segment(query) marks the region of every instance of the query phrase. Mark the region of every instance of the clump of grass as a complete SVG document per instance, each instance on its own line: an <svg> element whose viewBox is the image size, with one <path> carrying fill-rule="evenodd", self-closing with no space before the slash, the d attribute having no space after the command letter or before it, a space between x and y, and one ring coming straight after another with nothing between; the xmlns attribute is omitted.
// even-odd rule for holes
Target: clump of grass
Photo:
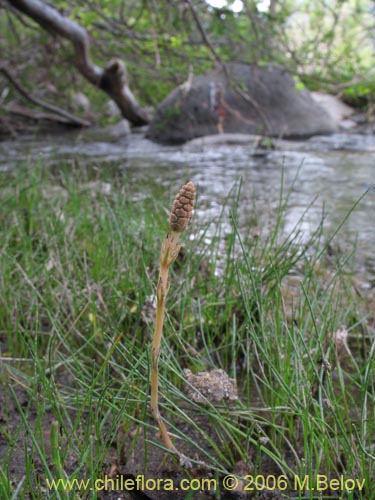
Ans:
<svg viewBox="0 0 375 500"><path fill-rule="evenodd" d="M154 417L158 425L164 443L168 449L179 455L183 462L185 458L178 452L169 435L166 427L159 413L158 400L158 367L166 304L166 300L170 285L168 276L170 267L176 259L180 251L181 247L179 241L180 235L186 228L191 218L194 207L195 197L195 185L190 181L181 188L174 201L170 214L170 227L171 233L166 235L163 241L160 259L160 266L156 297L157 297L156 314L154 334L151 355L151 409Z"/></svg>
<svg viewBox="0 0 375 500"><path fill-rule="evenodd" d="M365 490L353 493L360 500L373 500L375 464L372 437L375 432L374 396L374 369L375 351L370 308L363 313L364 293L356 287L346 254L328 259L326 231L320 225L309 241L300 244L297 227L293 234L282 234L286 197L281 196L271 233L253 238L243 225L238 226L236 207L241 207L241 193L235 190L223 204L223 213L214 220L215 231L206 242L207 228L197 216L189 248L169 270L176 292L165 313L163 353L159 360L160 412L168 414L169 428L177 449L206 463L217 477L235 471L237 463L245 462L247 474L285 474L288 478L318 473L365 479ZM153 455L159 460L150 475L157 478L164 447L155 436L157 429L149 415L150 367L149 350L144 347L152 343L153 325L143 314L160 272L154 261L163 235L165 186L140 184L146 197L135 199L119 171L61 167L55 173L42 165L0 176L2 207L0 218L0 378L1 424L0 491L3 499L46 496L43 478L94 478L116 460L129 466L133 449L150 470ZM238 381L239 399L235 407L191 402L184 389L184 368L199 369L222 368ZM58 460L49 457L51 421L57 421L62 437ZM345 348L339 351L337 332L345 327ZM234 207L226 238L222 233L230 207ZM127 450L123 457L111 448L114 441ZM256 211L253 216L253 223L260 226ZM101 190L102 183L110 184L111 189ZM313 497L311 491L299 497Z"/></svg>

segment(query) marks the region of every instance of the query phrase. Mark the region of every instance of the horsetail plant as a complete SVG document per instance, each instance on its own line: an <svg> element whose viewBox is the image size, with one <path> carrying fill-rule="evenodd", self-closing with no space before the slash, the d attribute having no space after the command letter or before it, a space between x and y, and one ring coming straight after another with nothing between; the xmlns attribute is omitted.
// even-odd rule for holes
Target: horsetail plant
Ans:
<svg viewBox="0 0 375 500"><path fill-rule="evenodd" d="M182 454L178 452L171 439L167 429L160 415L158 404L158 365L160 353L160 349L166 305L166 298L169 290L170 284L168 277L170 267L178 256L181 246L179 239L180 235L186 228L192 216L195 199L195 185L190 181L181 188L175 199L171 210L169 219L170 233L166 235L163 241L161 251L159 275L156 296L157 300L155 324L154 334L151 353L151 410L154 418L159 428L161 436L166 448L178 455L182 464L187 465L189 462Z"/></svg>

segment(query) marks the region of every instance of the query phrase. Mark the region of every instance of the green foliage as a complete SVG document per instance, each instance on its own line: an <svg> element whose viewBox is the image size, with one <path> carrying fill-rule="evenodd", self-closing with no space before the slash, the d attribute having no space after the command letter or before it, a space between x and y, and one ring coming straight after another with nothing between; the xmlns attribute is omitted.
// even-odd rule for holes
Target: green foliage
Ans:
<svg viewBox="0 0 375 500"><path fill-rule="evenodd" d="M174 88L186 79L191 68L195 75L210 70L217 61L211 50L204 41L201 30L203 29L217 55L224 61L239 61L262 64L276 63L286 66L310 88L336 92L337 86L348 88L348 95L358 93L368 100L372 99L372 84L368 87L364 82L374 80L374 58L371 9L371 1L335 0L331 2L307 0L281 0L274 3L273 10L261 10L262 1L249 0L243 1L244 7L239 13L231 11L231 2L224 8L207 7L204 2L192 1L200 22L198 26L188 4L184 2L167 2L160 0L145 0L141 2L109 0L58 0L54 4L60 11L86 28L92 39L91 56L94 62L103 67L114 55L124 60L127 64L132 89L143 104L155 106ZM6 15L0 16L0 50L5 61L17 61L23 81L32 91L50 94L51 100L67 103L67 89L81 91L89 96L93 106L93 113L103 114L105 99L78 75L71 63L72 51L69 44L44 32L32 22L23 23L9 10L5 10ZM7 99L15 97L12 91ZM35 73L35 66L41 70Z"/></svg>
<svg viewBox="0 0 375 500"><path fill-rule="evenodd" d="M296 90L301 90L305 88L305 85L298 77L294 76L293 79L294 79L295 87Z"/></svg>
<svg viewBox="0 0 375 500"><path fill-rule="evenodd" d="M375 81L365 81L362 83L354 84L346 89L343 94L344 99L350 104L364 107L364 106L375 103Z"/></svg>

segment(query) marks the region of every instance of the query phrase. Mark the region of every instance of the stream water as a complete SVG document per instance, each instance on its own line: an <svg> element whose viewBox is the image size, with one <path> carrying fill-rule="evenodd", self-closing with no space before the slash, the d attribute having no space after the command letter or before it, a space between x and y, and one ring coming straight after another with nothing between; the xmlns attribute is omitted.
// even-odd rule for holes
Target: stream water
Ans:
<svg viewBox="0 0 375 500"><path fill-rule="evenodd" d="M210 221L221 212L224 201L235 184L242 181L241 200L244 207L253 208L254 203L262 221L263 214L272 214L279 203L280 187L283 182L284 192L291 191L283 221L284 234L290 233L303 214L307 211L300 226L301 238L306 240L321 221L324 210L327 230L332 231L340 224L356 202L361 199L337 236L338 245L357 244L356 270L365 277L369 287L375 283L375 137L371 135L343 134L321 137L315 137L305 141L274 141L275 149L260 149L250 145L164 146L149 142L140 132L117 140L95 131L89 134L69 133L58 136L20 139L0 142L0 172L16 168L19 162L31 162L42 155L44 163L78 162L105 168L109 163L126 172L125 178L140 189L134 189L134 197L147 196L150 186L157 183L175 191L185 180L192 179L199 189L199 202L196 216ZM248 222L245 215L251 211L245 209L239 223L244 227Z"/></svg>

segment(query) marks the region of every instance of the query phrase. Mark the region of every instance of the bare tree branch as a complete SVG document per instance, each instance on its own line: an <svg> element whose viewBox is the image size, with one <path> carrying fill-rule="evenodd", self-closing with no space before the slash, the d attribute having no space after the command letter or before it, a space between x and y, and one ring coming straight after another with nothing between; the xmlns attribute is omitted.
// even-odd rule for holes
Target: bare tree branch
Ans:
<svg viewBox="0 0 375 500"><path fill-rule="evenodd" d="M121 60L116 58L108 62L104 69L92 63L89 54L90 43L88 35L85 29L75 22L63 16L55 9L40 0L7 0L9 4L28 16L35 21L46 30L54 35L58 35L70 41L74 48L74 63L77 68L86 79L94 85L106 92L109 96L118 106L121 111L122 115L126 118L134 125L140 126L149 123L150 119L147 112L140 106L129 88L128 83L125 65Z"/></svg>
<svg viewBox="0 0 375 500"><path fill-rule="evenodd" d="M45 102L33 96L26 90L5 65L0 65L0 70L21 95L34 104L42 108L52 112L64 119L64 123L70 123L76 126L88 126L91 124L87 121L83 120L64 110L58 107ZM49 119L54 115L48 115Z"/></svg>
<svg viewBox="0 0 375 500"><path fill-rule="evenodd" d="M184 0L189 7L195 22L200 33L204 43L208 48L212 55L216 61L221 67L229 83L233 89L242 99L253 107L263 122L264 126L268 129L270 129L270 125L268 120L265 114L260 107L256 101L250 96L248 92L243 91L239 86L233 79L230 74L225 63L219 54L218 54L210 40L201 22L198 14L196 9L191 0Z"/></svg>
<svg viewBox="0 0 375 500"><path fill-rule="evenodd" d="M200 33L203 41L210 51L212 55L218 64L222 66L225 72L226 72L225 64L221 57L216 51L209 38L201 22L198 14L194 5L190 0L186 0L186 2L189 7L195 22Z"/></svg>
<svg viewBox="0 0 375 500"><path fill-rule="evenodd" d="M71 125L72 121L58 115L50 113L36 111L29 108L25 108L25 107L18 104L11 104L13 105L0 106L0 109L2 109L7 113L24 117L37 121L42 120L46 120L66 125Z"/></svg>

